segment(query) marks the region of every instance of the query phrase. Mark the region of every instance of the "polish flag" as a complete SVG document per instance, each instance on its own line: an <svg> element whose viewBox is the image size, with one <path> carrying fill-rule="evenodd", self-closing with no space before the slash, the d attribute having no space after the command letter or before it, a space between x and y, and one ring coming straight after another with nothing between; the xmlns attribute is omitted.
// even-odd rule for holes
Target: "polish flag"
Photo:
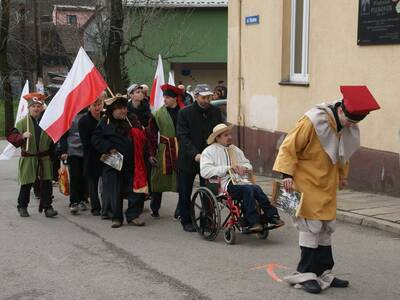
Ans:
<svg viewBox="0 0 400 300"><path fill-rule="evenodd" d="M154 112L164 104L163 97L163 93L161 89L161 86L165 84L164 77L164 73L162 60L161 55L159 55L158 60L158 62L156 72L152 86L150 97L150 105Z"/></svg>
<svg viewBox="0 0 400 300"><path fill-rule="evenodd" d="M22 90L19 103L16 117L15 121L15 125L23 118L28 114L28 102L22 97L29 93L29 84L28 80L27 80ZM1 154L0 156L0 160L10 160L14 155L17 151L17 147L16 149L11 143L8 143L8 144Z"/></svg>
<svg viewBox="0 0 400 300"><path fill-rule="evenodd" d="M57 142L65 132L69 129L74 118L78 112L92 104L101 93L106 89L107 85L103 78L90 59L82 47L81 47L70 71L61 87L48 106L39 124L42 129L51 137L54 142Z"/></svg>

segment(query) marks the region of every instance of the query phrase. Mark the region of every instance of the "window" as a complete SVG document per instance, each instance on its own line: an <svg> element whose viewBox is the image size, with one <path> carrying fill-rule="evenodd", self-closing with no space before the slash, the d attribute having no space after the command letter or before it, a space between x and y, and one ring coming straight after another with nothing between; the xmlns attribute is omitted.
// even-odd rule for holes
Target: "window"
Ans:
<svg viewBox="0 0 400 300"><path fill-rule="evenodd" d="M77 23L77 16L75 15L67 15L67 23L69 24L76 25Z"/></svg>
<svg viewBox="0 0 400 300"><path fill-rule="evenodd" d="M308 43L309 21L309 0L291 0L291 25L290 48L290 81L308 83Z"/></svg>

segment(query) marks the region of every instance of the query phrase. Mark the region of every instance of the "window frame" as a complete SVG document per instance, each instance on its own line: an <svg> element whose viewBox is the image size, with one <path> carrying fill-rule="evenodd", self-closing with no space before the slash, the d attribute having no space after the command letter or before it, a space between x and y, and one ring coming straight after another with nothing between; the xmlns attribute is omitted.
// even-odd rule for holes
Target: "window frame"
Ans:
<svg viewBox="0 0 400 300"><path fill-rule="evenodd" d="M77 15L68 15L67 13L67 24L72 25L77 25L78 21ZM75 22L74 23L69 21L72 19L70 18L74 18L75 20Z"/></svg>
<svg viewBox="0 0 400 300"><path fill-rule="evenodd" d="M309 81L308 65L309 59L309 33L310 11L310 0L303 0L303 11L302 34L302 38L301 73L295 73L295 47L296 25L296 8L298 0L291 0L291 20L290 47L290 73L289 77L291 82L308 83Z"/></svg>

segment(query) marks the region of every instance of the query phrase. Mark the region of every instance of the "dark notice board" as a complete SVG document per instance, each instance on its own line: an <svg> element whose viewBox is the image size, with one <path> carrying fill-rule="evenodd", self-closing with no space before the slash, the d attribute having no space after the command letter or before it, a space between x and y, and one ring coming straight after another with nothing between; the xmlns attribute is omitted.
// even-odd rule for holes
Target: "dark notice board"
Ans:
<svg viewBox="0 0 400 300"><path fill-rule="evenodd" d="M400 43L400 0L359 0L358 32L357 44L361 45L396 44Z"/></svg>

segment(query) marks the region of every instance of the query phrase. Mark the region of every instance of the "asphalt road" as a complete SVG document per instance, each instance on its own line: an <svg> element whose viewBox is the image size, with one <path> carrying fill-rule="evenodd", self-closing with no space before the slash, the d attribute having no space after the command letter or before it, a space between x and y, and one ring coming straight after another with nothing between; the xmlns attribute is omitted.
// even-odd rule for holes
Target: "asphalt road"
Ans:
<svg viewBox="0 0 400 300"><path fill-rule="evenodd" d="M111 222L91 216L88 211L76 216L69 215L67 198L56 193L55 206L59 213L57 219L48 219L37 212L38 202L32 197L29 209L31 217L22 219L17 215L16 200L19 189L16 180L17 158L7 162L0 161L0 299L315 299L400 299L400 237L364 227L340 223L334 236L335 273L342 278L349 280L351 285L346 289L330 289L319 295L311 295L295 289L278 280L295 269L299 254L296 231L285 217L288 225L272 232L267 240L260 240L253 236L238 235L236 245L225 245L222 234L213 242L202 240L197 234L184 232L178 223L171 219L177 200L176 194L166 194L161 211L161 219L152 221L148 212L144 212L145 228L124 226L119 229L110 228Z"/></svg>

